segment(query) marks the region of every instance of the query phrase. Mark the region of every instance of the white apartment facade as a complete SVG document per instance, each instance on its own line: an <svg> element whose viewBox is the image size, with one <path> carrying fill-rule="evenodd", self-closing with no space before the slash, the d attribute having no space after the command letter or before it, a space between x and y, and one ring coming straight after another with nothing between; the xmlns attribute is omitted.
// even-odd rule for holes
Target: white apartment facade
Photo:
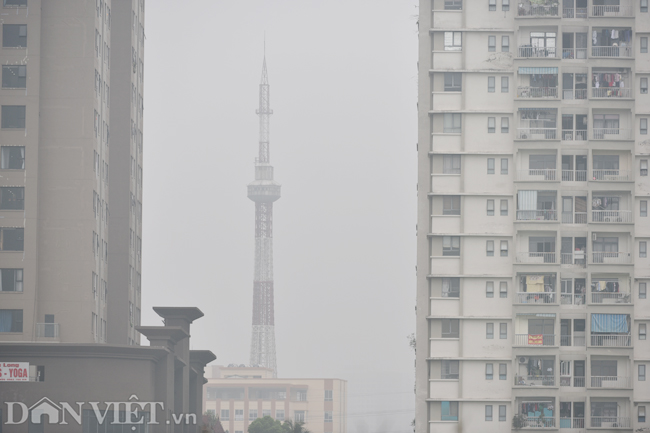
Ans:
<svg viewBox="0 0 650 433"><path fill-rule="evenodd" d="M421 0L419 23L419 76L416 432L502 432L507 430L581 432L650 431L650 387L645 376L650 363L650 343L647 339L650 315L647 287L650 282L650 222L648 218L650 139L648 124L650 117L650 52L650 17L647 0L580 0L511 2L507 0Z"/></svg>

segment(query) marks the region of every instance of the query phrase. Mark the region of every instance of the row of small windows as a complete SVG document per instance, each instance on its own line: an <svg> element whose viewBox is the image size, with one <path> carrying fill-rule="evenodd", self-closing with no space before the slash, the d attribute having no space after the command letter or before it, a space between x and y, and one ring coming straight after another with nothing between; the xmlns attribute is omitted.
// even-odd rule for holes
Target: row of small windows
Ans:
<svg viewBox="0 0 650 433"><path fill-rule="evenodd" d="M444 0L444 10L462 10L462 0ZM648 13L648 0L640 0L640 12L644 13ZM497 11L497 0L487 0L488 4L488 11ZM510 0L501 0L501 11L510 11Z"/></svg>

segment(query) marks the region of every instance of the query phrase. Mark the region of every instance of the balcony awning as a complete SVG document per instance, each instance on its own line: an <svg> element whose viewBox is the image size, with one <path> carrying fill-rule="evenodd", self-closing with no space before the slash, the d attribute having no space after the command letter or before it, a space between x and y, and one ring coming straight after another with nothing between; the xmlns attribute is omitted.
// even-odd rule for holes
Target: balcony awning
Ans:
<svg viewBox="0 0 650 433"><path fill-rule="evenodd" d="M621 314L591 314L591 332L610 333L622 333L626 334L629 332L627 315Z"/></svg>
<svg viewBox="0 0 650 433"><path fill-rule="evenodd" d="M544 112L551 112L555 113L557 112L557 108L537 108L525 107L521 107L517 110L521 111L525 111Z"/></svg>
<svg viewBox="0 0 650 433"><path fill-rule="evenodd" d="M520 316L527 316L542 317L546 317L553 318L556 316L555 313L518 313L515 315Z"/></svg>
<svg viewBox="0 0 650 433"><path fill-rule="evenodd" d="M553 74L558 75L558 67L519 67L518 72L521 75L545 74Z"/></svg>

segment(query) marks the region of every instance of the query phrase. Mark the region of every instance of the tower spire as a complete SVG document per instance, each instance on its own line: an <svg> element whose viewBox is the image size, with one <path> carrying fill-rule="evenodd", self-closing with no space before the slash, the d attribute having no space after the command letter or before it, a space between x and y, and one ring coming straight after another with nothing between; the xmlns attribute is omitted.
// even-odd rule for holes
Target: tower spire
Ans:
<svg viewBox="0 0 650 433"><path fill-rule="evenodd" d="M273 178L273 168L270 164L269 131L269 122L272 111L270 107L270 87L267 74L266 59L264 54L261 82L259 86L259 106L256 112L259 116L259 150L255 165L255 180L248 185L248 198L255 202L255 245L252 332L250 364L255 365L261 365L272 370L275 378L277 374L274 325L274 294L273 271L273 254L272 250L273 242L272 228L273 214L273 203L280 198L280 186Z"/></svg>

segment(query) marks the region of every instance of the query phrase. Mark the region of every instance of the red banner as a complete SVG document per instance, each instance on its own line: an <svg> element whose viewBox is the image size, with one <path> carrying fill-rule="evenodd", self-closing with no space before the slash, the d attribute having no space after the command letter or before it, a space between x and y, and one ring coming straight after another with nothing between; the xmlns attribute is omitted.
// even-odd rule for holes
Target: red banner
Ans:
<svg viewBox="0 0 650 433"><path fill-rule="evenodd" d="M543 345L543 335L539 334L541 335L528 335L528 345Z"/></svg>

